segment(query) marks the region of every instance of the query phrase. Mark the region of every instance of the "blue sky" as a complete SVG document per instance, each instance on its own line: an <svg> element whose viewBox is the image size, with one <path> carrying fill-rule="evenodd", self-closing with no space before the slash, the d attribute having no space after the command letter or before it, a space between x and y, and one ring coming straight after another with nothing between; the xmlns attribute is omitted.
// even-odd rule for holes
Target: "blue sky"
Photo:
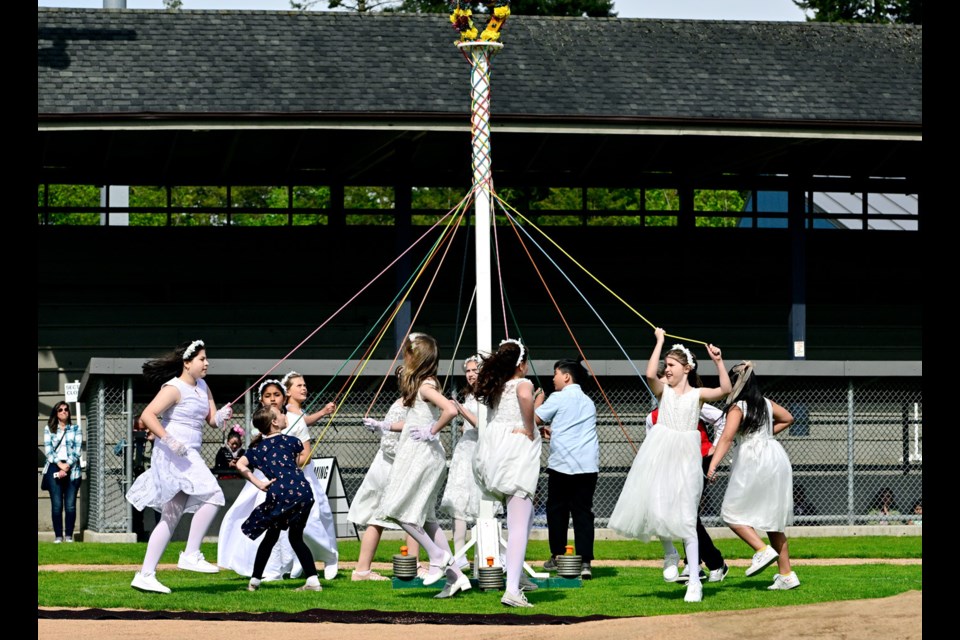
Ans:
<svg viewBox="0 0 960 640"><path fill-rule="evenodd" d="M620 17L663 18L780 21L804 21L803 12L795 6L792 0L614 0L615 8ZM243 9L286 10L290 9L289 0L184 0L183 9ZM103 0L38 0L38 7L74 7L97 8L103 6ZM163 8L162 0L127 0L127 8Z"/></svg>

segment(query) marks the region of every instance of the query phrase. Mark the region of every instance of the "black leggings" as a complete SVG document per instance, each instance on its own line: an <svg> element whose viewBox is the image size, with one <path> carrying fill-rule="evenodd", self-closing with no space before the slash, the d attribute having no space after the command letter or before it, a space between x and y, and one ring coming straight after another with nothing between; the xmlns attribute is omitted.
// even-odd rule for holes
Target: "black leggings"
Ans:
<svg viewBox="0 0 960 640"><path fill-rule="evenodd" d="M308 578L317 574L314 558L310 550L303 540L303 534L306 524L306 518L301 523L292 523L289 527L289 541L303 569L303 577ZM269 528L266 532L257 552L253 570L253 578L261 579L272 551L279 538L281 530L280 528Z"/></svg>

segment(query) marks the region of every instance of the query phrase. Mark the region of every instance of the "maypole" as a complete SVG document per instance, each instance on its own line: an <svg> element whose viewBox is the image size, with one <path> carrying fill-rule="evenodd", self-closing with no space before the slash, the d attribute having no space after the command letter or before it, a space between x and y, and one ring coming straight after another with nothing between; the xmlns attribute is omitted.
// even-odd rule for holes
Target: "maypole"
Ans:
<svg viewBox="0 0 960 640"><path fill-rule="evenodd" d="M489 20L483 32L479 34L472 20L471 3L454 0L450 19L460 36L457 46L470 64L472 157L475 222L477 353L490 353L493 349L490 239L492 203L493 199L492 158L490 139L490 58L504 46L499 42L500 30L510 13L509 0L496 0L486 3ZM502 566L500 549L502 540L499 522L495 516L496 502L482 499L479 514L471 543L457 553L462 556L473 544L477 545L474 567L475 575L479 575L479 567L492 557L494 566ZM486 423L486 407L480 404L477 429L484 430Z"/></svg>

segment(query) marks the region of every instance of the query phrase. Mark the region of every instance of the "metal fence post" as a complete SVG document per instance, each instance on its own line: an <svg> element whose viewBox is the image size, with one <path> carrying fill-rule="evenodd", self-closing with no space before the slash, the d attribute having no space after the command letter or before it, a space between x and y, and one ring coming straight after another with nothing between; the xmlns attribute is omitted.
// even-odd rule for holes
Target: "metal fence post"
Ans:
<svg viewBox="0 0 960 640"><path fill-rule="evenodd" d="M854 520L855 508L854 490L855 454L855 448L854 433L855 429L854 418L854 389L853 380L849 379L848 385L847 420L848 424L847 435L847 468L848 476L847 480L848 490L847 504L848 518L848 524L851 525L855 524Z"/></svg>
<svg viewBox="0 0 960 640"><path fill-rule="evenodd" d="M133 477L133 468L134 436L133 430L134 426L133 401L133 379L128 377L126 381L125 408L125 412L127 416L127 429L126 444L124 448L125 466L124 472L125 480L123 484L124 495L129 488ZM132 533L133 506L129 501L125 501L126 511L126 516L125 529L127 533Z"/></svg>

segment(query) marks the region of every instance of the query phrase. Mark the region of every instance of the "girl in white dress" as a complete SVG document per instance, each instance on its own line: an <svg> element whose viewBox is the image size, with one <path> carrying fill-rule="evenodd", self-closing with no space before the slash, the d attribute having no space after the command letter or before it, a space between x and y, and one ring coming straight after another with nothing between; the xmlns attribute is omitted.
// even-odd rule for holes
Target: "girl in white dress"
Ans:
<svg viewBox="0 0 960 640"><path fill-rule="evenodd" d="M183 513L193 513L187 544L178 561L178 568L203 573L215 573L219 571L216 565L206 562L200 550L201 541L219 509L225 502L223 493L200 453L204 423L222 428L233 414L229 404L217 410L211 393L204 380L209 366L203 340L183 343L172 352L143 364L143 372L148 381L164 383L159 392L142 413L141 421L155 437L150 468L139 476L125 496L139 511L149 506L163 514L150 536L141 570L135 574L131 586L142 591L170 593L170 589L160 583L155 574L157 565Z"/></svg>
<svg viewBox="0 0 960 640"><path fill-rule="evenodd" d="M289 427L288 434L300 438L304 447L299 463L314 493L314 503L304 534L304 539L316 559L324 563L324 579L333 580L338 572L338 554L336 526L326 493L309 462L311 458L312 449L309 431L307 427L312 426L325 417L332 414L336 407L334 403L328 403L318 411L311 414L306 414L303 407L307 400L308 392L304 377L294 370L285 375L281 381L287 391L287 415ZM292 578L298 576L301 572L298 560L283 534L276 548L281 550L284 568L289 570Z"/></svg>
<svg viewBox="0 0 960 640"><path fill-rule="evenodd" d="M423 585L431 585L446 576L446 585L436 597L445 598L471 588L471 583L458 567L450 564L453 557L446 537L438 524L435 511L437 500L446 472L446 455L437 437L439 433L457 414L457 409L451 401L443 396L436 376L439 356L436 340L427 334L411 333L405 342L403 350L403 367L400 373L399 385L404 404L408 409L385 491L376 515L377 519L394 521L427 551L430 564L429 572L423 577Z"/></svg>
<svg viewBox="0 0 960 640"><path fill-rule="evenodd" d="M506 590L500 602L506 606L532 607L520 589L521 574L534 512L533 500L540 472L541 438L534 422L534 391L532 382L525 378L528 365L528 353L519 340L509 339L501 342L496 352L483 358L475 390L477 399L490 407L489 420L481 432L474 461L474 470L477 481L488 496L506 503L508 535L506 555Z"/></svg>
<svg viewBox="0 0 960 640"><path fill-rule="evenodd" d="M463 390L464 400L462 404L453 399L463 421L461 435L451 458L446 486L441 501L440 509L453 518L453 534L454 546L457 555L466 544L466 533L468 524L475 521L479 513L481 491L473 472L473 463L478 441L477 421L478 403L474 395L474 387L477 381L480 358L477 354L466 359L463 364L467 385ZM461 558L459 564L462 569L468 565L467 558Z"/></svg>
<svg viewBox="0 0 960 640"><path fill-rule="evenodd" d="M736 441L728 484L721 509L721 518L737 535L756 551L746 576L755 575L774 562L778 562L778 573L769 589L774 590L792 589L800 585L799 580L791 568L785 527L793 523L793 503L792 470L786 451L773 437L793 424L793 417L787 410L763 396L755 376L752 362L746 361L734 367L730 372L733 388L728 400L726 424L708 471L708 480L716 481L716 467ZM771 545L765 545L756 530L767 531Z"/></svg>
<svg viewBox="0 0 960 640"><path fill-rule="evenodd" d="M707 344L707 352L718 367L720 386L715 388L700 388L692 354L683 344L675 344L664 356L664 383L656 377L665 338L664 329L655 328L656 345L648 362L646 374L648 385L659 401L659 416L657 425L644 440L631 467L608 526L626 536L646 540L653 536L660 537L666 553L673 548L672 540L677 537L683 541L689 567L699 567L699 549L696 528L697 515L703 484L699 435L697 424L703 402L723 399L732 388L723 364L720 349ZM692 569L684 598L688 602L701 602L703 593L698 570Z"/></svg>
<svg viewBox="0 0 960 640"><path fill-rule="evenodd" d="M380 446L374 459L367 471L350 507L348 519L356 525L365 528L361 537L361 545L356 567L351 576L351 581L389 581L388 577L382 575L371 569L373 559L384 529L400 529L396 523L386 520L377 520L376 515L390 475L403 425L409 410L403 404L403 398L398 398L388 410L382 421L364 417L363 423L372 432L380 435ZM407 539L408 553L414 556L419 555L419 544L408 535Z"/></svg>
<svg viewBox="0 0 960 640"><path fill-rule="evenodd" d="M266 494L250 483L246 483L238 496L225 515L221 523L218 541L218 564L248 578L252 576L256 555L263 536L253 541L243 534L240 527L258 505L264 502ZM316 505L316 494L304 538L313 555L325 561L324 577L329 580L336 576L336 539L334 535L331 543L319 515L323 511ZM290 541L286 530L280 532L280 539L273 547L262 577L264 581L282 580L285 573L295 577L303 572ZM280 380L266 379L258 387L258 396L262 407L270 407L281 413L287 413L287 402L286 389ZM299 438L307 452L301 452L299 460L301 464L309 458L309 434L304 427L295 428L292 415L282 433ZM255 469L254 474L261 480L266 480L261 471ZM316 542L318 530L322 545ZM313 473L305 473L309 481Z"/></svg>

